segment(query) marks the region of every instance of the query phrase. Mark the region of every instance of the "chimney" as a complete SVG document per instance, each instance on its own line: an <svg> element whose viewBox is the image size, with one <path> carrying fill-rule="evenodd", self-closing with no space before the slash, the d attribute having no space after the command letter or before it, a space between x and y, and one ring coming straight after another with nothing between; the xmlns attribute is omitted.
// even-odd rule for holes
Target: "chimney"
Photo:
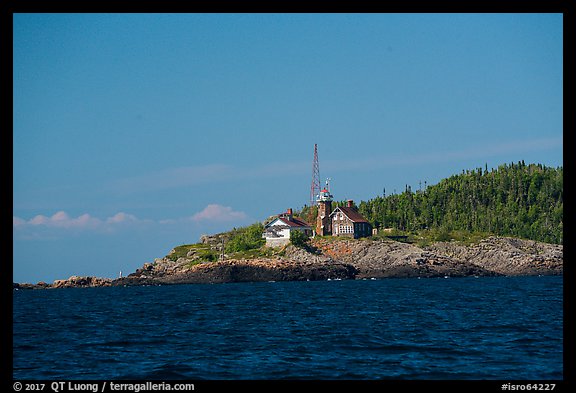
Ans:
<svg viewBox="0 0 576 393"><path fill-rule="evenodd" d="M353 200L349 199L348 201L347 199L347 207L351 208L355 206L354 205Z"/></svg>

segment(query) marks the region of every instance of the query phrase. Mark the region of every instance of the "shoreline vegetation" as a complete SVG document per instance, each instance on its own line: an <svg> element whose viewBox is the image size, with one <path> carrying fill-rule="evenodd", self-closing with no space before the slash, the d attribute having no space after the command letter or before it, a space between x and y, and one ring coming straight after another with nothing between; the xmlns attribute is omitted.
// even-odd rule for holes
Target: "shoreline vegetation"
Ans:
<svg viewBox="0 0 576 393"><path fill-rule="evenodd" d="M80 276L73 276L68 279L55 281L51 284L41 282L36 284L14 283L12 289L49 289L53 288L157 285L246 282L336 280L351 279L413 278L554 275L563 275L563 246L529 240L507 237L491 236L475 241L441 241L426 243L401 242L381 237L358 239L327 237L316 237L299 248L291 244L278 248L263 247L232 253L223 260L217 260L219 239L218 235L204 238L202 243L178 246L167 255L143 266L127 276L116 279Z"/></svg>
<svg viewBox="0 0 576 393"><path fill-rule="evenodd" d="M203 235L198 243L177 246L165 256L143 266L127 276L116 279L75 276L52 283L13 284L15 289L204 283L382 278L391 277L450 277L514 275L562 275L563 268L563 167L552 168L537 164L526 164L522 162L505 164L489 171L487 166L466 171L442 180L436 185L421 184L415 193L407 184L404 192L379 196L359 203L358 210L378 232L373 236L360 239L337 237L293 238L290 245L277 248L266 247L262 234L266 223L272 221L273 215L263 222L213 235ZM317 206L305 206L293 215L311 224L316 222ZM334 201L331 207L343 206L346 202Z"/></svg>

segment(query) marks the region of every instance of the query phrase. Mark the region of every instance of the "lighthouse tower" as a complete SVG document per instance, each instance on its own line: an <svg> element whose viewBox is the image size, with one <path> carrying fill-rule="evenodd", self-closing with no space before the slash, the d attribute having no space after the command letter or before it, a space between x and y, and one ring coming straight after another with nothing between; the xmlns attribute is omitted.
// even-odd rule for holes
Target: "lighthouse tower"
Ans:
<svg viewBox="0 0 576 393"><path fill-rule="evenodd" d="M330 193L329 186L329 179L327 179L325 187L322 189L316 199L318 206L318 212L316 226L316 234L320 236L324 236L331 235L331 223L329 217L332 211L331 208L333 197Z"/></svg>

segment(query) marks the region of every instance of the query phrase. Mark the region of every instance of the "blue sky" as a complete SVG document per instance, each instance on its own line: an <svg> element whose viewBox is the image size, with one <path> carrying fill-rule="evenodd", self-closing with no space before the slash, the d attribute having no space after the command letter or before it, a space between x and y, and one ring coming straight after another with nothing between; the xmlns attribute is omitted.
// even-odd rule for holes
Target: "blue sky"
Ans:
<svg viewBox="0 0 576 393"><path fill-rule="evenodd" d="M383 193L402 192L408 183L415 191L424 180L430 185L465 170L523 160L555 167L563 164L563 15L559 14L15 14L13 49L13 280L19 282L51 281L75 275L117 276L120 271L127 274L180 244L197 242L202 233L213 233L256 222L289 208L299 209L309 200L314 142L318 144L321 178L330 177L335 199L367 200Z"/></svg>

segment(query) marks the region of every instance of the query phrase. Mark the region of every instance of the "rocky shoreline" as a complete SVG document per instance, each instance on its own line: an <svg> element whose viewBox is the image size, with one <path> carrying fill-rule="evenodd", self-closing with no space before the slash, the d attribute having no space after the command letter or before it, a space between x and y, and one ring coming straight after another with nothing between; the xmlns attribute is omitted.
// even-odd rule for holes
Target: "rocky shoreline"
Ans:
<svg viewBox="0 0 576 393"><path fill-rule="evenodd" d="M73 276L66 280L57 280L50 284L42 282L35 284L13 284L13 289L35 289L146 285L272 281L307 281L335 279L360 279L377 278L496 276L563 275L563 246L514 238L493 236L471 245L463 245L456 242L439 242L423 247L391 240L353 239L314 239L309 250L288 246L281 255L272 258L234 259L216 262L191 263L190 259L178 258L175 262L167 256L145 264L127 277L115 279Z"/></svg>

